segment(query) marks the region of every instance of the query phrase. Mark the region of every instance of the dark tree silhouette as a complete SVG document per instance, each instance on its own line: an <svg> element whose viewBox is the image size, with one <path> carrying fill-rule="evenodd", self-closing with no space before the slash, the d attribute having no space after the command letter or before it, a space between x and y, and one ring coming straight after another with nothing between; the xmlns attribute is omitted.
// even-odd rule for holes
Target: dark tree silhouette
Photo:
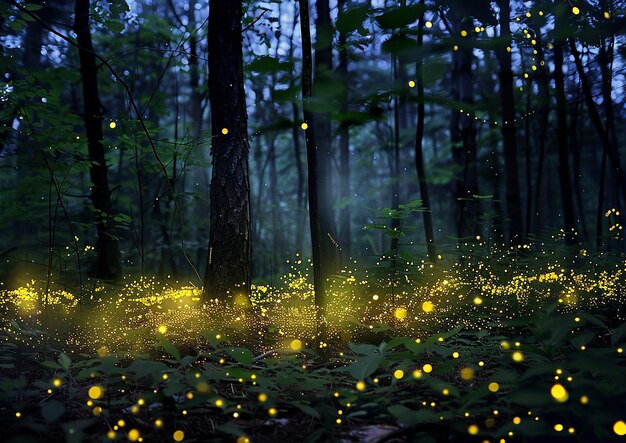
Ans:
<svg viewBox="0 0 626 443"><path fill-rule="evenodd" d="M247 116L243 80L242 32L242 1L211 0L209 15L209 90L211 105L212 162L213 166L210 193L210 229L209 248L204 291L205 297L218 298L230 302L239 300L238 295L249 295L251 275L250 192L248 159L249 147L247 131Z"/></svg>
<svg viewBox="0 0 626 443"><path fill-rule="evenodd" d="M423 217L424 229L426 241L428 260L435 263L437 257L432 219L432 209L430 203L430 199L428 185L425 172L423 146L424 130L425 108L423 52L420 50L423 48L424 20L424 15L422 11L419 21L417 38L418 48L420 49L416 65L417 109L417 121L415 143L415 159L416 169L419 185L422 204L424 208ZM425 7L425 0L420 0L420 6Z"/></svg>
<svg viewBox="0 0 626 443"><path fill-rule="evenodd" d="M83 112L89 157L91 163L89 170L92 184L91 189L91 199L97 216L97 259L94 272L95 276L101 278L118 278L121 273L121 267L118 241L113 233L114 224L111 212L112 208L104 148L102 143L103 135L102 123L103 115L103 109L99 98L96 59L90 31L90 0L76 0L74 30L76 34L79 48L80 71L82 84L84 108Z"/></svg>
<svg viewBox="0 0 626 443"><path fill-rule="evenodd" d="M319 212L318 162L317 148L315 136L315 119L310 107L310 102L312 95L312 76L313 72L312 53L310 30L309 5L308 0L300 0L300 20L302 44L302 93L303 103L307 158L309 201L309 210L311 237L316 314L317 333L315 339L319 342L325 339L326 332L325 321L325 279L323 262L325 258L323 254Z"/></svg>
<svg viewBox="0 0 626 443"><path fill-rule="evenodd" d="M570 177L567 116L564 75L563 70L563 53L564 39L562 33L560 12L555 13L554 67L554 75L557 113L557 135L559 166L559 177L561 192L561 196L563 215L563 225L567 244L574 244L576 237L575 232L576 231L572 189Z"/></svg>
<svg viewBox="0 0 626 443"><path fill-rule="evenodd" d="M515 100L513 82L513 75L511 63L511 49L512 39L510 27L510 0L498 0L499 5L501 46L497 52L497 56L500 68L499 76L500 82L500 94L503 122L501 129L504 147L506 196L506 208L509 230L509 239L513 242L519 242L519 236L522 231L522 221L519 180L517 150Z"/></svg>

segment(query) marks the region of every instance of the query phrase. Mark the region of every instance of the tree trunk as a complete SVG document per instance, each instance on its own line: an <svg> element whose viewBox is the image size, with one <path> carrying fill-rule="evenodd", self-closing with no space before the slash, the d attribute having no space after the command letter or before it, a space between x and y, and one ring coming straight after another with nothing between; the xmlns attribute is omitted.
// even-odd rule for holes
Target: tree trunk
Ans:
<svg viewBox="0 0 626 443"><path fill-rule="evenodd" d="M209 92L211 100L212 163L213 167L210 191L210 228L209 249L204 292L205 298L215 298L247 305L251 280L250 193L248 158L249 148L247 130L247 115L244 88L241 21L242 17L242 1L210 0L209 23Z"/></svg>
<svg viewBox="0 0 626 443"><path fill-rule="evenodd" d="M310 30L309 7L308 0L300 0L300 20L302 44L302 93L304 116L304 122L308 125L305 131L305 137L307 154L309 210L313 267L314 289L314 296L316 308L316 343L317 347L326 337L326 327L325 310L326 306L325 293L325 279L323 263L324 258L322 246L319 211L319 207L317 149L315 134L315 121L314 116L310 109L310 102L312 94L312 54Z"/></svg>
<svg viewBox="0 0 626 443"><path fill-rule="evenodd" d="M432 263L436 262L437 258L432 219L432 209L430 203L429 190L425 172L423 146L424 131L425 105L423 62L423 54L422 50L423 46L424 16L422 12L419 21L417 39L419 56L416 65L417 107L417 119L415 143L415 162L422 203L424 208L423 217L424 230L426 242L428 259ZM424 6L426 0L420 0L420 5Z"/></svg>
<svg viewBox="0 0 626 443"><path fill-rule="evenodd" d="M98 237L96 250L97 258L94 274L97 278L117 278L121 276L121 266L118 242L113 233L114 226L111 211L111 199L104 148L102 141L103 137L102 120L102 108L99 98L97 76L97 64L90 31L90 0L76 0L74 29L79 47L79 56L84 105L84 119L89 157L91 162L90 168L91 188L91 199L96 212Z"/></svg>
<svg viewBox="0 0 626 443"><path fill-rule="evenodd" d="M564 86L563 61L563 38L559 35L560 29L559 22L562 18L555 16L555 28L557 36L554 45L554 62L555 68L554 72L555 88L557 107L557 135L559 167L559 177L561 192L561 196L563 215L563 222L566 244L574 244L576 240L576 232L572 189L570 179L569 156L566 100Z"/></svg>
<svg viewBox="0 0 626 443"><path fill-rule="evenodd" d="M319 215L323 256L324 275L327 278L336 272L339 264L339 251L337 245L337 238L333 212L332 155L332 146L331 127L328 113L317 113L315 117L315 128L318 170L319 178L318 184L319 188ZM313 94L316 95L322 85L332 83L332 30L329 4L329 0L316 0L316 6L317 18L315 24L316 34Z"/></svg>
<svg viewBox="0 0 626 443"><path fill-rule="evenodd" d="M351 232L350 177L349 129L347 125L340 129L339 137L340 165L340 177L339 196L344 205L339 216L339 242L342 253L342 261L345 266L350 258ZM348 62L347 36L340 32L339 35L339 65L338 70L345 89L342 97L341 108L342 112L348 112L349 84ZM340 17L343 14L346 0L338 0L338 13Z"/></svg>
<svg viewBox="0 0 626 443"><path fill-rule="evenodd" d="M506 203L508 223L509 241L519 244L522 231L522 221L517 151L515 102L512 67L511 66L511 48L512 40L510 26L510 0L498 0L500 11L500 27L502 47L498 49L498 60L500 68L499 76L500 80L500 96L502 109L503 123L501 130L503 139L505 166Z"/></svg>

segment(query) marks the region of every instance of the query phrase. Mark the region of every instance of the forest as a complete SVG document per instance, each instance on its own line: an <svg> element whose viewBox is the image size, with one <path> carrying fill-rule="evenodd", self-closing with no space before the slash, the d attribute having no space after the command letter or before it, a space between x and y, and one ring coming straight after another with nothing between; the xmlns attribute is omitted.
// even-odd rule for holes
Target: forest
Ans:
<svg viewBox="0 0 626 443"><path fill-rule="evenodd" d="M0 422L7 442L273 442L295 439L313 442L626 442L626 245L623 232L626 197L626 0L0 0Z"/></svg>

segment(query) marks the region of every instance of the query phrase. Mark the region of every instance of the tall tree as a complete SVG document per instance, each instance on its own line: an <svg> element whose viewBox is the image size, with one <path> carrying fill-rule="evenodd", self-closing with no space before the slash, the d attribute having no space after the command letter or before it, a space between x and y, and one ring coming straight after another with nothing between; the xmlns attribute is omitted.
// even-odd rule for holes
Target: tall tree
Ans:
<svg viewBox="0 0 626 443"><path fill-rule="evenodd" d="M309 4L308 0L300 0L300 26L302 42L302 91L305 137L307 157L309 208L314 284L314 296L316 308L316 320L317 330L316 339L318 343L324 340L326 335L325 310L326 305L325 292L325 279L323 262L325 258L322 247L322 233L320 225L319 194L318 158L315 134L315 117L310 108L312 93L312 77L313 73L312 52L310 29Z"/></svg>
<svg viewBox="0 0 626 443"><path fill-rule="evenodd" d="M505 166L506 207L508 222L509 239L513 242L519 242L522 229L522 220L517 151L515 99L513 81L513 75L511 63L512 38L510 26L510 0L498 0L500 24L501 47L496 51L499 64L500 94L503 122L501 129L503 139Z"/></svg>
<svg viewBox="0 0 626 443"><path fill-rule="evenodd" d="M557 134L559 169L559 176L563 216L563 223L566 241L569 245L575 243L576 235L576 231L573 198L570 176L568 139L567 116L564 75L563 70L563 61L564 57L563 53L564 39L563 30L561 26L562 17L561 16L562 12L557 10L555 16L554 64L554 74L556 101L557 121Z"/></svg>
<svg viewBox="0 0 626 443"><path fill-rule="evenodd" d="M80 71L82 84L84 108L83 112L89 157L91 164L89 168L91 183L91 198L97 218L97 259L94 271L95 276L101 278L118 278L121 273L121 266L118 241L113 232L114 226L112 214L111 195L109 187L107 167L104 148L102 143L103 135L102 121L103 117L103 108L100 101L98 87L96 58L91 36L90 25L90 0L76 0L74 30L76 34L79 51Z"/></svg>
<svg viewBox="0 0 626 443"><path fill-rule="evenodd" d="M315 125L317 161L319 178L319 217L321 233L321 243L324 258L322 264L326 278L336 272L339 264L339 251L337 245L336 225L334 220L333 205L332 162L333 152L332 145L331 126L328 112L317 112L315 118ZM328 94L327 90L333 81L332 74L332 40L333 34L328 0L316 0L316 18L315 22L316 38L315 45L313 93L315 97L317 106L319 106Z"/></svg>
<svg viewBox="0 0 626 443"><path fill-rule="evenodd" d="M418 25L417 41L418 45L418 57L416 63L417 110L417 120L415 142L415 161L422 203L424 208L423 215L423 220L428 259L434 263L437 258L432 219L432 209L430 203L429 189L425 171L423 145L425 117L425 108L423 52L424 26L424 13L422 10ZM425 9L425 0L420 0L420 5Z"/></svg>
<svg viewBox="0 0 626 443"><path fill-rule="evenodd" d="M342 258L344 265L349 258L352 234L351 229L350 181L350 137L348 125L342 125L339 132L340 173L339 197L343 200L343 205L339 217L339 226L338 230L339 242L342 252ZM348 112L349 85L348 72L348 65L349 61L347 43L347 36L345 32L339 31L339 62L338 71L341 77L344 89L341 98L341 112ZM346 0L338 0L338 17L343 17Z"/></svg>
<svg viewBox="0 0 626 443"><path fill-rule="evenodd" d="M247 302L251 279L250 188L249 180L247 118L244 88L242 41L242 1L210 0L208 31L209 59L209 92L211 104L212 163L213 167L210 191L210 229L208 259L205 279L204 296L231 302ZM239 295L246 296L240 299Z"/></svg>

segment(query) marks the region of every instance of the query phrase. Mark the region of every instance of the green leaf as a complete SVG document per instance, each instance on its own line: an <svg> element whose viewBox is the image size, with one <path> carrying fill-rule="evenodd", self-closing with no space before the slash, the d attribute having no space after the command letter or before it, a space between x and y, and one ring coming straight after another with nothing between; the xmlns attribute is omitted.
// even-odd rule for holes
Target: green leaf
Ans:
<svg viewBox="0 0 626 443"><path fill-rule="evenodd" d="M401 423L411 426L419 424L439 422L438 416L433 411L426 409L413 410L401 405L394 405L387 408L387 411L396 419Z"/></svg>
<svg viewBox="0 0 626 443"><path fill-rule="evenodd" d="M282 71L290 71L292 67L291 63L281 62L276 58L269 56L262 56L255 59L247 65L247 70L254 72L263 73L274 73Z"/></svg>
<svg viewBox="0 0 626 443"><path fill-rule="evenodd" d="M347 368L349 372L355 379L359 380L363 380L373 374L377 370L380 365L381 361L383 357L382 354L375 354L356 358L355 362L348 366Z"/></svg>
<svg viewBox="0 0 626 443"><path fill-rule="evenodd" d="M369 14L370 8L367 6L358 6L350 8L346 11L338 15L338 17L335 25L338 32L346 35L357 30L364 30L363 23Z"/></svg>
<svg viewBox="0 0 626 443"><path fill-rule="evenodd" d="M224 350L228 355L235 359L239 364L248 365L252 363L253 356L251 351L245 348L228 348Z"/></svg>
<svg viewBox="0 0 626 443"><path fill-rule="evenodd" d="M416 5L404 6L395 8L376 17L376 20L382 29L395 29L404 27L418 20L425 11L427 9L423 6L418 4Z"/></svg>
<svg viewBox="0 0 626 443"><path fill-rule="evenodd" d="M59 357L59 363L63 369L67 370L70 368L71 364L71 360L65 353L61 353Z"/></svg>
<svg viewBox="0 0 626 443"><path fill-rule="evenodd" d="M58 420L64 413L65 409L62 403L56 400L50 400L43 403L41 407L41 413L43 418L48 422L54 422Z"/></svg>

